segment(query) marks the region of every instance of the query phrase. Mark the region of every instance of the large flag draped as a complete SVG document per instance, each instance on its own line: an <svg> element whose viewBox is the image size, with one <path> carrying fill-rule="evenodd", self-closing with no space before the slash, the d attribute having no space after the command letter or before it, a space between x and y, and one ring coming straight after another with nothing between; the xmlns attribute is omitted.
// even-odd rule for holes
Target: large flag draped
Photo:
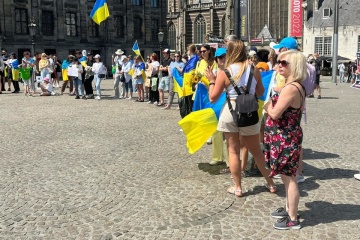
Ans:
<svg viewBox="0 0 360 240"><path fill-rule="evenodd" d="M96 1L92 10L90 14L90 18L92 18L99 26L101 22L105 20L110 16L106 0L96 0Z"/></svg>
<svg viewBox="0 0 360 240"><path fill-rule="evenodd" d="M210 103L208 93L206 86L199 82L196 92L196 97L194 103L193 112L192 112L181 120L178 123L182 129L186 136L187 140L187 147L190 154L192 154L199 150L206 142L206 140L216 132L218 121L222 108L225 103L226 99L226 93L222 93L218 100L214 103Z"/></svg>

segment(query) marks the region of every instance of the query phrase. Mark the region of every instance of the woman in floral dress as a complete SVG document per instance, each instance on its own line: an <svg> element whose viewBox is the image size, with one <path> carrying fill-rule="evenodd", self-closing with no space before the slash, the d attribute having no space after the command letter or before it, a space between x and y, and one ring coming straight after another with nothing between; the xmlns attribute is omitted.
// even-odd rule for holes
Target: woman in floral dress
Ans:
<svg viewBox="0 0 360 240"><path fill-rule="evenodd" d="M264 107L265 111L269 114L265 125L264 144L264 149L265 159L267 167L271 169L270 177L280 174L285 187L286 195L286 208L280 208L271 214L274 218L283 218L273 226L277 229L300 229L300 223L297 217L299 198L299 193L296 175L302 146L303 134L300 124L305 93L302 83L307 78L307 70L305 57L302 53L294 50L290 50L281 53L278 58L278 63L279 73L285 77L285 85L276 94L272 94L271 99Z"/></svg>

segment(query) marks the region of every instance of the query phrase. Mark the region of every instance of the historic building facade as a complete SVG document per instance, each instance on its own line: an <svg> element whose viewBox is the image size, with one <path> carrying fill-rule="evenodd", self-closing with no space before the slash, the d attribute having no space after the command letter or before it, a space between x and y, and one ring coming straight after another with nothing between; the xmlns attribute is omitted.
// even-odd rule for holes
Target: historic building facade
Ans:
<svg viewBox="0 0 360 240"><path fill-rule="evenodd" d="M159 47L158 34L161 29L166 29L167 0L107 0L110 16L107 20L98 25L88 17L96 0L0 0L0 47L8 50L8 52L14 52L20 54L25 50L32 50L32 39L30 28L29 30L30 19L33 18L36 25L34 38L35 52L46 52L47 54L56 53L60 59L64 59L68 54L76 49L85 50L101 54L103 61L109 65L111 59L111 55L119 48L123 49L128 54L133 54L132 47L136 39L143 56L152 52L159 52Z"/></svg>
<svg viewBox="0 0 360 240"><path fill-rule="evenodd" d="M304 54L312 54L316 51L321 56L329 57L331 58L333 54L333 44L334 22L334 1L326 0L322 1L316 0L308 0L308 1L304 26ZM353 61L357 58L356 52L360 52L360 21L357 17L358 13L358 1L356 0L339 1L338 48L338 55Z"/></svg>
<svg viewBox="0 0 360 240"><path fill-rule="evenodd" d="M200 44L205 43L205 35L209 34L220 38L231 32L234 22L231 23L232 13L231 8L232 10L232 1L226 0L168 0L168 7L166 19L167 21L167 41L171 49L184 51L187 45L191 43ZM228 1L231 4L227 4Z"/></svg>

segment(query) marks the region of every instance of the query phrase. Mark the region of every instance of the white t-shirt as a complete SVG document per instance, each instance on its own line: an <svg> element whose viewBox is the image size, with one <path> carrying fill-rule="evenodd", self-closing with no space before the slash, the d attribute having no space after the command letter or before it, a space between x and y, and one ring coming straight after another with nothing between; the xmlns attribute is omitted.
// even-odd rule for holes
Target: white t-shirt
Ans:
<svg viewBox="0 0 360 240"><path fill-rule="evenodd" d="M156 70L156 68L160 66L160 63L158 61L154 61L151 63L153 70L153 75Z"/></svg>
<svg viewBox="0 0 360 240"><path fill-rule="evenodd" d="M50 82L46 84L43 85L45 85L45 89L47 89L47 91L51 93L52 91L53 93L53 86L51 82Z"/></svg>
<svg viewBox="0 0 360 240"><path fill-rule="evenodd" d="M48 59L49 63L49 71L52 73L54 70L54 60L51 58Z"/></svg>

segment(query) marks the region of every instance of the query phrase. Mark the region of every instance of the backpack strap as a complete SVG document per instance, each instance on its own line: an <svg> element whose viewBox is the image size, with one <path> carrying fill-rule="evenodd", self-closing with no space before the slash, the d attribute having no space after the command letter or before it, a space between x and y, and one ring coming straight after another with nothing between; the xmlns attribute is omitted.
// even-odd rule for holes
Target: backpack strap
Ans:
<svg viewBox="0 0 360 240"><path fill-rule="evenodd" d="M246 88L246 90L245 94L249 94L250 92L251 85L254 73L254 67L255 66L251 65L250 70L250 72Z"/></svg>
<svg viewBox="0 0 360 240"><path fill-rule="evenodd" d="M241 95L241 93L237 85L234 80L233 80L231 75L227 69L222 70L224 71L228 78L230 82L233 86L238 95Z"/></svg>

